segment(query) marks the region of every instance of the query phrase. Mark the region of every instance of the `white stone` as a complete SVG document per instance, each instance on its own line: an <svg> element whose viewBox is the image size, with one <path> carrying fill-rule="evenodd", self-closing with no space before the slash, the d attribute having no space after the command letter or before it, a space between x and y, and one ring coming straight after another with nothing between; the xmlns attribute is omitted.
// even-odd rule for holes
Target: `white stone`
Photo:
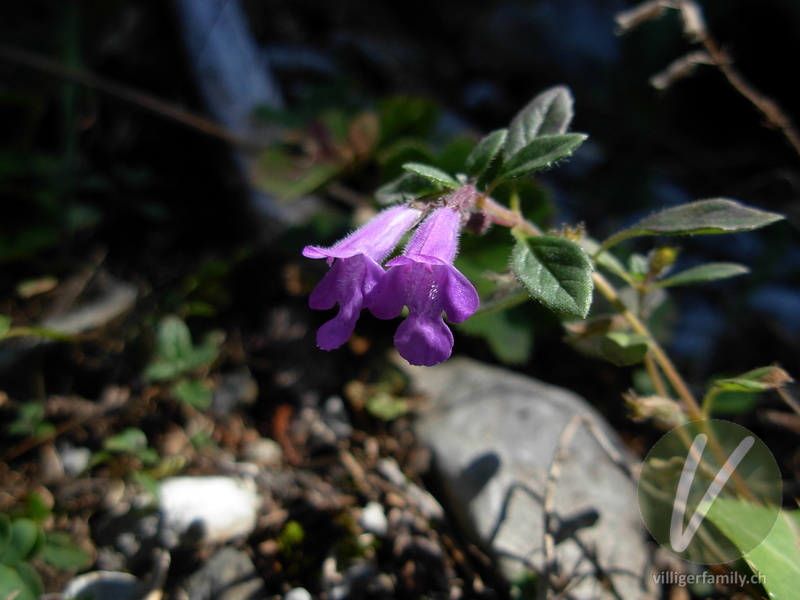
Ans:
<svg viewBox="0 0 800 600"><path fill-rule="evenodd" d="M287 592L284 596L282 600L312 600L312 595L305 588L301 587L296 587Z"/></svg>
<svg viewBox="0 0 800 600"><path fill-rule="evenodd" d="M253 480L219 476L198 477L185 476L165 479L160 483L158 497L159 507L162 516L161 529L164 542L169 546L176 545L186 538L207 543L224 543L232 539L246 537L255 529L259 509L262 503Z"/></svg>
<svg viewBox="0 0 800 600"><path fill-rule="evenodd" d="M384 508L379 502L372 501L367 503L361 511L358 519L358 523L365 532L372 533L379 537L385 536L388 531L388 520Z"/></svg>

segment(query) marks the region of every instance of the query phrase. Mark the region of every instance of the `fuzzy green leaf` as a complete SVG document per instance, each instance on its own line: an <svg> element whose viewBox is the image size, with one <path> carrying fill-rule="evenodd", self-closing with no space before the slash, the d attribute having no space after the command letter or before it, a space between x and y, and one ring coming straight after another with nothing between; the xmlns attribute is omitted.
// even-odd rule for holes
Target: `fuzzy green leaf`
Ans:
<svg viewBox="0 0 800 600"><path fill-rule="evenodd" d="M458 181L445 171L429 165L411 162L403 165L404 170L414 173L424 178L448 188L455 189L459 187Z"/></svg>
<svg viewBox="0 0 800 600"><path fill-rule="evenodd" d="M585 252L577 243L556 236L540 236L525 238L519 235L511 255L511 269L518 280L532 297L552 310L574 316L584 318L588 313L591 303L593 285L592 278L592 264Z"/></svg>
<svg viewBox="0 0 800 600"><path fill-rule="evenodd" d="M778 512L775 508L753 505L745 502L722 498L717 498L706 516L740 549L752 549L744 557L754 572L762 576L761 581L770 598L787 599L797 597L797 583L800 579L800 510ZM763 541L752 532L771 531Z"/></svg>
<svg viewBox="0 0 800 600"><path fill-rule="evenodd" d="M734 233L753 230L766 226L784 218L783 215L753 208L732 200L724 199L709 199L689 203L663 210L645 218L629 228L617 233L603 243L604 250L628 238L644 236L662 236L704 234L717 234Z"/></svg>
<svg viewBox="0 0 800 600"><path fill-rule="evenodd" d="M578 146L589 137L579 133L569 133L539 137L533 140L510 157L500 170L497 180L502 181L524 176L538 170L549 167L555 162L571 155Z"/></svg>
<svg viewBox="0 0 800 600"><path fill-rule="evenodd" d="M464 168L467 174L471 176L477 176L484 172L495 158L500 151L504 144L508 133L508 129L500 129L492 132L481 139L466 159Z"/></svg>
<svg viewBox="0 0 800 600"><path fill-rule="evenodd" d="M566 132L571 122L573 115L573 98L568 88L564 86L556 86L540 93L513 118L509 126L504 153L507 160L516 154L538 137L558 135Z"/></svg>
<svg viewBox="0 0 800 600"><path fill-rule="evenodd" d="M709 263L687 269L657 282L660 287L669 287L703 283L712 281L725 279L749 273L749 269L743 265L735 263Z"/></svg>

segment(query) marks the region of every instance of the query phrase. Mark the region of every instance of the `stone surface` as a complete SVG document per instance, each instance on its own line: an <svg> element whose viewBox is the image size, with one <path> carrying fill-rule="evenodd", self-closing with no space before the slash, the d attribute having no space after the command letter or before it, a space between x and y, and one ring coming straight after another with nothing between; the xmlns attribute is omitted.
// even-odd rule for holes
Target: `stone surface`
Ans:
<svg viewBox="0 0 800 600"><path fill-rule="evenodd" d="M252 479L221 476L195 477L169 477L161 482L158 495L159 507L162 516L160 534L165 545L170 548L180 544L211 543L224 543L236 538L247 537L254 529L262 500Z"/></svg>
<svg viewBox="0 0 800 600"><path fill-rule="evenodd" d="M268 438L259 438L259 439L246 443L243 449L243 459L252 463L260 467L270 468L279 466L283 460L283 451L280 445L275 440Z"/></svg>
<svg viewBox="0 0 800 600"><path fill-rule="evenodd" d="M108 571L93 571L77 576L69 582L62 592L63 598L80 598L86 600L125 600L136 597L147 588L129 573Z"/></svg>
<svg viewBox="0 0 800 600"><path fill-rule="evenodd" d="M386 535L388 531L388 520L383 506L378 502L371 501L366 504L361 511L358 520L359 526L365 531L381 537Z"/></svg>
<svg viewBox="0 0 800 600"><path fill-rule="evenodd" d="M230 547L223 547L212 555L204 565L187 579L184 588L190 600L260 600L267 597L263 580L258 575L256 569L250 557L246 552Z"/></svg>
<svg viewBox="0 0 800 600"><path fill-rule="evenodd" d="M619 441L599 414L581 398L570 392L517 374L466 359L454 359L434 368L409 368L415 386L431 399L416 425L419 438L433 450L436 465L452 510L468 534L497 558L505 576L514 580L526 567L541 571L545 563L543 502L548 474L564 428L577 415L587 415L619 449ZM583 425L578 427L566 449L555 491L553 512L561 525L555 536L557 560L556 573L569 579L571 587L565 597L579 599L618 598L636 600L656 598L644 525L639 514L635 482L612 460ZM601 582L606 576L613 585L617 597Z"/></svg>
<svg viewBox="0 0 800 600"><path fill-rule="evenodd" d="M305 588L297 587L290 590L284 595L283 600L312 600L311 594Z"/></svg>

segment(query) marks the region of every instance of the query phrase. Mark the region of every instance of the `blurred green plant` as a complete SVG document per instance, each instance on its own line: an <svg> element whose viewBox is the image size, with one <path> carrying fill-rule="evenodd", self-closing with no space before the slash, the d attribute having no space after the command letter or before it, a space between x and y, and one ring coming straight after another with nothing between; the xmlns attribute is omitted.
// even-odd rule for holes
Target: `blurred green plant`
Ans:
<svg viewBox="0 0 800 600"><path fill-rule="evenodd" d="M401 174L403 164L412 160L453 164L469 142L465 139L452 141L437 158L431 147L431 141L434 136L439 110L435 103L418 97L398 96L378 101L373 109L353 108L325 105L320 106L316 97L288 111L262 111L262 117L273 124L284 127L283 141L263 151L257 160L256 181L260 188L281 198L289 200L314 191L336 181L374 168L380 171L383 181Z"/></svg>
<svg viewBox="0 0 800 600"><path fill-rule="evenodd" d="M191 333L185 322L175 315L169 315L162 318L157 326L155 357L145 370L144 375L147 380L157 382L166 382L175 398L199 410L207 409L211 404L213 396L211 386L205 377L209 369L219 356L221 340L221 334L217 332L210 332L198 346L193 343Z"/></svg>
<svg viewBox="0 0 800 600"><path fill-rule="evenodd" d="M160 458L156 450L149 447L146 434L140 428L130 427L106 438L102 441L102 449L93 454L89 463L90 467L112 461L118 456L123 455L133 458L144 467L154 467Z"/></svg>
<svg viewBox="0 0 800 600"><path fill-rule="evenodd" d="M86 567L91 559L91 553L76 543L70 534L64 531L45 531L43 523L51 514L51 509L36 494L32 494L26 508L21 514L11 516L0 512L0 598L14 598L18 600L36 600L44 591L42 580L32 561L39 560L61 570L75 570Z"/></svg>

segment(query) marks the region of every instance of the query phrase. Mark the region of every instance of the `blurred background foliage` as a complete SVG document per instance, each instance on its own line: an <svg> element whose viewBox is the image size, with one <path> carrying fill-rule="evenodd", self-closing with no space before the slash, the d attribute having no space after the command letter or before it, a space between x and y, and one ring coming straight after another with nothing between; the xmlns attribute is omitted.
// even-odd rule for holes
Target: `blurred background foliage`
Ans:
<svg viewBox="0 0 800 600"><path fill-rule="evenodd" d="M350 227L352 214L369 206L376 188L397 175L403 162L420 159L445 167L466 155L480 134L502 125L538 91L555 84L568 84L576 99L574 130L590 133L590 139L570 161L532 181L522 193L525 213L550 228L578 221L599 239L653 209L699 198L724 196L788 215L789 223L729 240L681 241L681 266L691 265L692 257L743 262L754 270L749 276L679 294L665 315L664 331L672 331L672 349L696 380L775 361L800 374L797 346L800 336L800 257L795 228L800 157L711 66L702 66L664 91L655 91L648 80L695 47L685 39L674 10L623 35L615 35L614 15L636 4L619 0L514 0L362 3L354 0L246 0L242 3L266 63L276 76L283 107L265 107L256 115L268 132L256 159L256 186L295 209L279 236L248 199L248 182L238 171L224 141L91 85L79 84L76 71L199 115L205 111L171 3L151 0L5 2L0 9L0 198L7 212L0 222L0 311L19 325L35 325L62 296L65 283L87 266L138 286L140 318L127 321L116 352L95 340L107 382L147 366L159 317L176 313L201 334L218 327L264 333L273 322L275 306L303 312L307 293L322 268L297 257L303 244L332 242ZM598 388L608 389L611 404L625 383L611 368L576 357L559 343L563 333L556 319L529 303L509 311L478 317L463 325L457 347L481 358L500 361L596 397ZM800 6L792 0L733 0L702 3L710 30L754 86L777 101L795 120L800 100L787 60L800 52ZM482 289L485 271L503 271L509 242L503 231L491 231L483 238L465 237L459 265ZM393 325L364 319L356 333L375 348L387 347ZM284 360L342 361L315 352L310 332L298 353L272 349ZM56 61L50 72L20 64L17 49ZM308 333L327 316L302 314ZM46 375L56 387L76 386L76 379ZM325 199L308 209L299 199L313 193ZM320 378L335 388L338 377L322 368ZM356 344L346 357L364 356ZM23 376L20 389L34 389Z"/></svg>

